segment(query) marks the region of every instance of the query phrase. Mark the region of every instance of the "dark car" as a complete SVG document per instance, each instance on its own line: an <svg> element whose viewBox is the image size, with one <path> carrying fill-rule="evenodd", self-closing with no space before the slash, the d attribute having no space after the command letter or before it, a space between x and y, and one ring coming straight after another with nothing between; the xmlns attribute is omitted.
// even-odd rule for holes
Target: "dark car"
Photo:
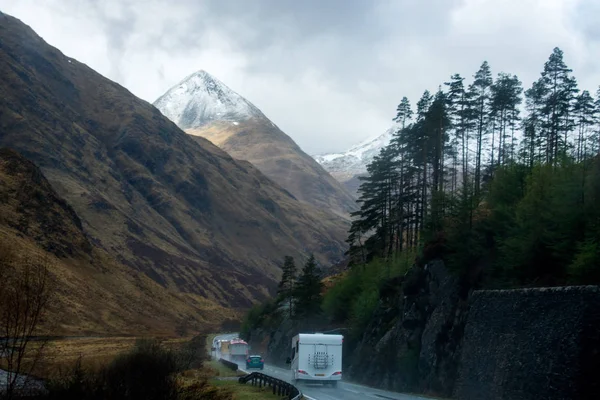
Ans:
<svg viewBox="0 0 600 400"><path fill-rule="evenodd" d="M264 359L259 355L250 355L246 360L246 367L247 369L252 368L258 368L262 370L264 369Z"/></svg>

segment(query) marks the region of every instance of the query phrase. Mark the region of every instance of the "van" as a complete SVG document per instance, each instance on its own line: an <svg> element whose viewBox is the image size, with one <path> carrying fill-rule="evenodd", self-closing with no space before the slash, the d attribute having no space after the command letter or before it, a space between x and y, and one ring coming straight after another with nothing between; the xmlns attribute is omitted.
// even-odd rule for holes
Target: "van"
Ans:
<svg viewBox="0 0 600 400"><path fill-rule="evenodd" d="M338 382L342 379L342 355L343 335L315 333L316 334L299 334L292 338L292 343L291 356L286 361L291 364L292 376L292 382L295 383L304 381L309 382L321 382L336 387Z"/></svg>

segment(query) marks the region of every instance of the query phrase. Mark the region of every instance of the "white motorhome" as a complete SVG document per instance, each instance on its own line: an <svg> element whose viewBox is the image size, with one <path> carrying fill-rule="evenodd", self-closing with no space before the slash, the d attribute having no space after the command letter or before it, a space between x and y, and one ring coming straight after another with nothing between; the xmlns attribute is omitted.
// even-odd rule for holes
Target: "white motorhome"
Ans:
<svg viewBox="0 0 600 400"><path fill-rule="evenodd" d="M237 338L230 341L229 347L230 361L242 360L246 360L248 353L248 344L244 341L238 338Z"/></svg>
<svg viewBox="0 0 600 400"><path fill-rule="evenodd" d="M292 375L293 382L304 381L315 381L332 384L335 387L342 378L342 355L343 335L315 333L316 334L298 334L292 340L292 351L291 356L288 360L291 365Z"/></svg>

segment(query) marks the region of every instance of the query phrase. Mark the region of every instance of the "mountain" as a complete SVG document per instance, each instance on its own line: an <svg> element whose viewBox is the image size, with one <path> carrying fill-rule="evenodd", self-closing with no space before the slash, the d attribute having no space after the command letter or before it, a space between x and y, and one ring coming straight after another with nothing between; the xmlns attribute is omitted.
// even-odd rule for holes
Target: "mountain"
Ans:
<svg viewBox="0 0 600 400"><path fill-rule="evenodd" d="M360 183L356 177L366 174L367 170L367 166L380 151L383 148L389 144L394 134L400 127L398 124L394 124L381 135L368 139L354 146L345 152L339 153L333 153L314 156L314 159L326 170L339 181L345 184L346 188L352 193L356 193Z"/></svg>
<svg viewBox="0 0 600 400"><path fill-rule="evenodd" d="M220 81L205 71L199 71L188 76L155 101L154 105L168 118L192 136L206 138L236 159L248 161L270 178L288 191L296 198L303 202L347 218L348 213L356 209L355 201L348 191L272 122L254 105Z"/></svg>
<svg viewBox="0 0 600 400"><path fill-rule="evenodd" d="M182 129L194 129L214 121L228 121L234 123L254 118L266 118L262 112L252 104L205 71L201 70L188 76L153 103L168 118L174 122Z"/></svg>
<svg viewBox="0 0 600 400"><path fill-rule="evenodd" d="M39 168L57 195L70 205L78 217L90 243L104 252L128 273L148 278L166 295L185 296L191 304L202 304L203 309L243 309L271 294L281 273L280 264L286 254L303 261L312 251L322 264L340 259L345 249L346 224L337 217L299 201L247 162L237 161L207 140L187 135L150 104L136 97L124 88L47 44L30 28L18 20L5 14L0 15L0 146L13 148ZM130 296L142 296L143 285L133 285ZM104 297L113 299L116 295L109 288ZM165 315L158 313L152 317L164 321ZM214 320L222 317L215 311ZM108 261L104 268L113 268Z"/></svg>
<svg viewBox="0 0 600 400"><path fill-rule="evenodd" d="M49 268L53 282L57 283L50 311L52 316L44 323L43 332L50 334L134 334L146 331L171 334L181 319L180 314L191 316L190 326L217 327L219 319L236 318L236 313L196 296L182 295L167 290L141 273L134 271L120 264L94 243L84 230L80 219L74 210L61 196L56 193L41 171L31 162L12 149L0 148L0 276L9 265L20 262L30 262L41 263Z"/></svg>

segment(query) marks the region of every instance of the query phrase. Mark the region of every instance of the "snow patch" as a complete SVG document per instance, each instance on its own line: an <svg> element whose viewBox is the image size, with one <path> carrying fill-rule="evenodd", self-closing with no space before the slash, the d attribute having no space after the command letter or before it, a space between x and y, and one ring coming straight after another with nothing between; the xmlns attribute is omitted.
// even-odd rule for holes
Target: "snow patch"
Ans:
<svg viewBox="0 0 600 400"><path fill-rule="evenodd" d="M214 120L223 121L231 121L235 123L255 117L264 117L261 111L248 101L214 77L206 72L201 70L188 76L155 101L154 105L168 118L175 123L182 129L198 128Z"/></svg>
<svg viewBox="0 0 600 400"><path fill-rule="evenodd" d="M389 144L395 132L400 129L400 125L396 123L383 133L377 136L369 138L360 143L341 153L332 153L314 156L312 157L329 172L337 176L343 176L350 177L358 174L362 174L367 171L366 167L382 149Z"/></svg>

